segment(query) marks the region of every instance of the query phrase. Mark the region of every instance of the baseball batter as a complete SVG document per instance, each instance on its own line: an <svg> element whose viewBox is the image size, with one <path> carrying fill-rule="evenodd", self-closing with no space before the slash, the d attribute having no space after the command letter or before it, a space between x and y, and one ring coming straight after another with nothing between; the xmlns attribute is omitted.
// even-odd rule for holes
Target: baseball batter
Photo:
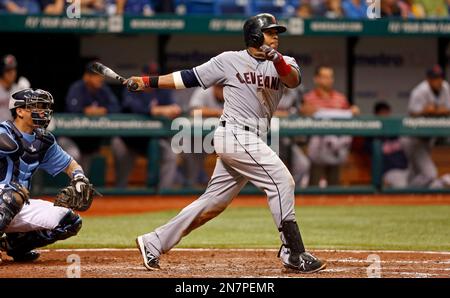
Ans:
<svg viewBox="0 0 450 298"><path fill-rule="evenodd" d="M180 242L181 238L219 214L225 209L248 181L252 183L267 194L269 206L275 223L279 231L282 244L278 255L285 267L300 273L311 273L325 268L326 264L305 250L295 217L294 202L294 181L289 171L273 150L262 140L268 131L271 118L282 96L284 88L296 88L301 82L299 67L293 58L281 55L277 50L279 42L278 34L286 31L285 27L278 24L274 16L269 14L259 14L247 20L244 25L245 50L224 52L205 63L192 69L179 71L164 76L132 77L125 82L133 81L139 85L139 90L146 88L163 88L180 89L200 86L205 89L215 84L224 85L224 110L214 136L214 146L218 156L214 172L205 192L202 196L185 208L175 217L166 224L147 234L139 236L136 240L146 268L150 270L159 270L159 257Z"/></svg>

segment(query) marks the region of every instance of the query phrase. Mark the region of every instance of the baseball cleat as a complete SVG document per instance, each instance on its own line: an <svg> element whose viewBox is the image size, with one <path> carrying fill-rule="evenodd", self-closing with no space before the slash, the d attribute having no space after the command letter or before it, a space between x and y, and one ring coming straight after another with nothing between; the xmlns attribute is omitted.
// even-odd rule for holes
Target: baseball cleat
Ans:
<svg viewBox="0 0 450 298"><path fill-rule="evenodd" d="M289 253L288 249L283 246L280 250L279 256L281 259L283 266L287 269L293 270L297 273L313 273L317 272L326 268L327 263L319 259L308 252L304 252L300 254L298 258L293 258Z"/></svg>
<svg viewBox="0 0 450 298"><path fill-rule="evenodd" d="M136 238L136 243L142 256L144 265L148 270L152 271L156 271L161 269L159 265L159 258L153 255L146 247L143 241L143 238L144 237L140 236Z"/></svg>
<svg viewBox="0 0 450 298"><path fill-rule="evenodd" d="M36 260L40 257L40 253L36 251L33 250L25 253L17 254L10 254L8 251L8 255L13 258L14 261L17 262L32 262Z"/></svg>

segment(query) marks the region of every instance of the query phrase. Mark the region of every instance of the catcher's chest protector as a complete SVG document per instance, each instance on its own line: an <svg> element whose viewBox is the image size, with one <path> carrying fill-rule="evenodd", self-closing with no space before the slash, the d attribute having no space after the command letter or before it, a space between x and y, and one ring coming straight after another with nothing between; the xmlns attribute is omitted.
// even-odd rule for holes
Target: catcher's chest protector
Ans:
<svg viewBox="0 0 450 298"><path fill-rule="evenodd" d="M16 128L12 122L8 121L9 125L1 124L0 126L6 129L14 139L18 145L18 150L12 154L0 159L0 183L9 183L9 181L16 181L24 185L28 186L31 177L41 163L50 147L54 142L53 136L40 133L40 131L35 131L36 135L34 142L28 142L23 136L20 131ZM11 172L11 178L5 181ZM12 162L8 162L9 158Z"/></svg>

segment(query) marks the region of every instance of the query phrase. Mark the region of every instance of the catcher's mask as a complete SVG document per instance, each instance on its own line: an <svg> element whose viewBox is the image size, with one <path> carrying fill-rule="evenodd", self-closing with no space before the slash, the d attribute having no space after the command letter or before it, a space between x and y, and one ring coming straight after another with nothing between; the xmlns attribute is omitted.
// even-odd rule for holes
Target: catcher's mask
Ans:
<svg viewBox="0 0 450 298"><path fill-rule="evenodd" d="M46 129L51 120L53 112L53 108L54 100L52 95L48 92L44 90L38 89L34 90L30 88L24 89L14 93L10 98L9 107L10 110L14 110L19 107L31 111L31 115L34 126L44 129Z"/></svg>

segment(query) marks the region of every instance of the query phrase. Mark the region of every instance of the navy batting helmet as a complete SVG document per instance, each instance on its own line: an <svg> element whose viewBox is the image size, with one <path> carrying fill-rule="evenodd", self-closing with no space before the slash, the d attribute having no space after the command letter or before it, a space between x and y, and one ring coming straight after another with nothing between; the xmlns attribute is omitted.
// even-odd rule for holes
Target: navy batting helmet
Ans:
<svg viewBox="0 0 450 298"><path fill-rule="evenodd" d="M282 33L286 31L286 27L279 25L275 17L271 14L266 13L262 13L252 17L247 20L246 21L243 28L244 32L244 37L245 43L247 47L253 47L258 48L264 44L264 38L263 31L270 29L277 29L278 33Z"/></svg>

